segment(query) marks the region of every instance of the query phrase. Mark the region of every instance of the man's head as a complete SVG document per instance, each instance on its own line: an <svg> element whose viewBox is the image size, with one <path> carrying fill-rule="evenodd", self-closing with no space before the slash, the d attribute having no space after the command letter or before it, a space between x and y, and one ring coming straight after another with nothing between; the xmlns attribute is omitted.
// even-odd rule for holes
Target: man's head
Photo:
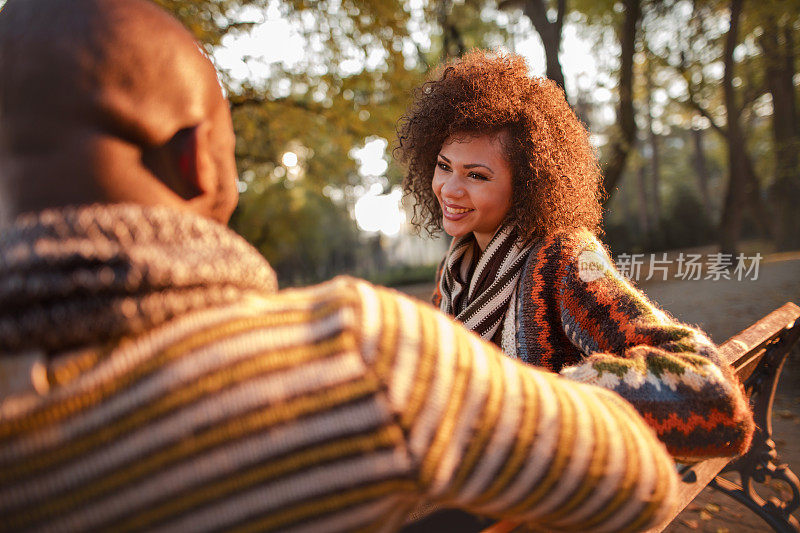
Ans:
<svg viewBox="0 0 800 533"><path fill-rule="evenodd" d="M147 0L9 0L0 13L0 190L5 198L6 207L0 207L0 216L12 217L22 212L74 204L128 202L185 209L226 222L237 201L233 135L230 114L212 66L188 32L177 21Z"/></svg>

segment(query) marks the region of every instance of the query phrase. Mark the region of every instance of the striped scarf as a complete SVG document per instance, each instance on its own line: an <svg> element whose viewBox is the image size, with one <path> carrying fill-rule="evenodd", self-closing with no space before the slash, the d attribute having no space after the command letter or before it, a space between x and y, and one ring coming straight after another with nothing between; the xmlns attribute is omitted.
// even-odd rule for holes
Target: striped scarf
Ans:
<svg viewBox="0 0 800 533"><path fill-rule="evenodd" d="M439 309L449 314L486 340L492 341L512 301L522 269L530 249L530 245L525 246L517 242L516 232L512 227L504 226L495 233L484 251L475 262L474 258L477 248L475 240L471 234L454 239L445 258L445 263L439 283L442 297Z"/></svg>

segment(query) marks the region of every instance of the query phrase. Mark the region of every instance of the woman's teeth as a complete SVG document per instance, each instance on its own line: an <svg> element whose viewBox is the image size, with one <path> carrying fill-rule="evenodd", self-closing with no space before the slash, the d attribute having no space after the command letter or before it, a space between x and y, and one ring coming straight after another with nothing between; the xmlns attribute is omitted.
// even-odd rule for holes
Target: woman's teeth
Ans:
<svg viewBox="0 0 800 533"><path fill-rule="evenodd" d="M453 214L459 214L471 211L471 209L463 208L452 208L448 206L445 206L445 209L448 213Z"/></svg>

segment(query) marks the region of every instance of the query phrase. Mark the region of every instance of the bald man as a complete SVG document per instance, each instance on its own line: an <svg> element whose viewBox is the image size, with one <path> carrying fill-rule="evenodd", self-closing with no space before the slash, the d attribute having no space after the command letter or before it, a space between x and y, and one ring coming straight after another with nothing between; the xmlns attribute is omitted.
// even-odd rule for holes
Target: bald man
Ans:
<svg viewBox="0 0 800 533"><path fill-rule="evenodd" d="M132 202L145 205L162 205L195 212L225 223L237 203L234 139L228 106L221 93L213 67L179 23L148 2L99 2L89 15L85 2L36 0L31 2L8 2L0 25L0 94L2 109L0 128L0 166L10 215L52 207L99 202Z"/></svg>
<svg viewBox="0 0 800 533"><path fill-rule="evenodd" d="M655 525L669 512L677 484L674 468L663 446L632 408L613 393L519 365L430 307L348 277L303 290L277 291L273 271L258 253L224 226L236 203L234 141L229 113L212 67L186 30L154 5L142 0L10 0L0 14L0 180L9 224L0 237L0 525L1 531L315 531L396 530L416 505L435 504L532 524L551 530L637 530Z"/></svg>

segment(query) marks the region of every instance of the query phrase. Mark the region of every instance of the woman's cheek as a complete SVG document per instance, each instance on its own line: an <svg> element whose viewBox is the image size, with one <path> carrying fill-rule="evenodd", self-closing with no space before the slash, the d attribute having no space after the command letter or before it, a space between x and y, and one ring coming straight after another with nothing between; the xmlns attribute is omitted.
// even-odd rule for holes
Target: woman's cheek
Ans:
<svg viewBox="0 0 800 533"><path fill-rule="evenodd" d="M440 193L442 186L442 182L437 172L435 172L433 177L431 186L434 193L437 198L441 198Z"/></svg>

